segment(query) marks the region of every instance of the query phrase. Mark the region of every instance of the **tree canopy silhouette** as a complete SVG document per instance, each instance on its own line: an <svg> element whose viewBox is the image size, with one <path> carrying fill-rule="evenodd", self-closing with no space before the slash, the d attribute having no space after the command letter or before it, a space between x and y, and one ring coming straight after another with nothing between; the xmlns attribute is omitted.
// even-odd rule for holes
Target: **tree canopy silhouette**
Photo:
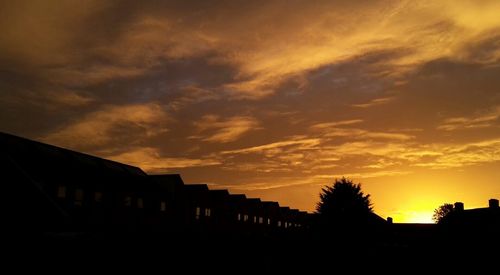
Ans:
<svg viewBox="0 0 500 275"><path fill-rule="evenodd" d="M434 210L434 213L432 218L435 223L439 223L454 210L454 206L453 205L448 203L444 203L444 204L440 206Z"/></svg>
<svg viewBox="0 0 500 275"><path fill-rule="evenodd" d="M346 223L355 223L367 221L368 217L373 211L370 200L370 195L365 195L361 190L361 185L353 183L350 179L343 178L339 180L335 179L333 186L325 186L320 194L320 201L317 205L316 209L323 223L329 224L339 222Z"/></svg>

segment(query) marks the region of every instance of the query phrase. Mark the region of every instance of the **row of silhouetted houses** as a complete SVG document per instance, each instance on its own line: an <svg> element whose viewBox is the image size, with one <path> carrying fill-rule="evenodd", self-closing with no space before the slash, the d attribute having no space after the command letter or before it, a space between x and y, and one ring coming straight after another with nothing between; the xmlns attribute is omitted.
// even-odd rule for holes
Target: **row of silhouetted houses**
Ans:
<svg viewBox="0 0 500 275"><path fill-rule="evenodd" d="M302 230L307 227L310 215L306 212L281 206L276 202L262 201L257 198L248 198L244 195L231 194L226 190L211 190L204 184L184 184L179 175L148 175L139 168L6 134L0 133L1 164L3 175L8 191L4 193L4 199L12 207L7 220L10 228L16 230L67 231L109 230L184 230L250 233L294 232Z"/></svg>
<svg viewBox="0 0 500 275"><path fill-rule="evenodd" d="M210 190L206 184L184 184L180 176L176 174L164 175L149 175L136 167L53 146L0 132L0 163L3 187L2 200L9 207L3 218L5 229L20 232L79 232L112 230L202 233L213 233L255 235L288 235L303 232L318 223L313 214L281 206L277 202L263 201L240 194L231 194L226 190ZM443 227L460 233L467 229L467 235L500 236L500 210L497 199L490 199L488 208L464 209L463 203L456 203L453 212L443 223ZM421 242L437 236L437 225L411 224L393 224L390 218L386 221L373 213L371 230L380 229L392 236L391 243Z"/></svg>

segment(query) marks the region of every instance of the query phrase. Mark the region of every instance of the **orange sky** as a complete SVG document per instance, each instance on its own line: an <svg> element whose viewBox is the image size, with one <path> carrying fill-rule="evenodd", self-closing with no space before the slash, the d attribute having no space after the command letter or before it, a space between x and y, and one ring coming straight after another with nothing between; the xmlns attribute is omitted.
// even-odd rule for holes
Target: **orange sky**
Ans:
<svg viewBox="0 0 500 275"><path fill-rule="evenodd" d="M0 4L0 130L139 166L150 173L181 173L187 183L208 183L213 188L224 188L310 211L314 210L321 187L344 175L360 183L371 196L376 212L384 217L391 216L398 222L430 222L433 209L445 202L463 201L467 207L484 207L490 197L500 198L500 18L500 2L496 0L444 1L142 1L90 1L80 3L69 1L11 1Z"/></svg>

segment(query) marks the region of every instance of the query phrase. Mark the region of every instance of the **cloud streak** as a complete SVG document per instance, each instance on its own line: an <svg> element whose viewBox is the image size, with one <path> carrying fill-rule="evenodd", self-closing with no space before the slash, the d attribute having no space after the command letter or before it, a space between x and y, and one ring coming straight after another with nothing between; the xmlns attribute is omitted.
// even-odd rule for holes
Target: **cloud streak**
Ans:
<svg viewBox="0 0 500 275"><path fill-rule="evenodd" d="M378 98L368 101L370 102L359 104L355 104L351 105L354 107L363 108L368 108L374 106L376 106L388 103L394 99L390 97L385 97L383 98Z"/></svg>
<svg viewBox="0 0 500 275"><path fill-rule="evenodd" d="M215 166L222 164L219 160L211 158L195 158L173 157L162 156L158 150L159 149L148 147L139 147L120 154L108 156L110 159L139 167L150 173L167 173L170 171L180 168L207 166Z"/></svg>
<svg viewBox="0 0 500 275"><path fill-rule="evenodd" d="M147 137L152 137L168 130L163 127L168 120L168 116L164 113L159 105L153 104L145 104L143 105L106 106L99 110L88 114L83 117L56 130L41 138L43 141L61 146L72 148L86 149L109 145L122 137L119 135L128 135Z"/></svg>
<svg viewBox="0 0 500 275"><path fill-rule="evenodd" d="M450 131L481 128L486 128L491 126L495 124L498 120L500 116L500 106L495 106L494 110L478 115L471 117L457 117L445 119L442 124L437 127L438 130Z"/></svg>
<svg viewBox="0 0 500 275"><path fill-rule="evenodd" d="M259 123L255 118L247 116L239 116L231 117L227 119L220 120L218 116L210 115L205 115L201 120L196 122L195 124L198 129L198 131L202 133L207 132L211 132L211 134L207 136L192 136L192 138L199 138L204 141L218 143L223 143L232 142L238 140L242 136L248 132L253 131L259 129L258 127Z"/></svg>

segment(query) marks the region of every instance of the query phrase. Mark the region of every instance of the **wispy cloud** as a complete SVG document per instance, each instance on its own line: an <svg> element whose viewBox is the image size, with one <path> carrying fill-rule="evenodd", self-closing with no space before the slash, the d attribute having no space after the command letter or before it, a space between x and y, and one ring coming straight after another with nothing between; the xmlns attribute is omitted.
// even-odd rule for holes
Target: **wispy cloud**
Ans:
<svg viewBox="0 0 500 275"><path fill-rule="evenodd" d="M352 179L361 179L379 177L393 176L410 174L412 172L408 171L388 170L387 171L365 172L354 173L336 174L326 174L316 175L315 178L318 179L327 179L332 180L336 178L338 179L344 177Z"/></svg>
<svg viewBox="0 0 500 275"><path fill-rule="evenodd" d="M428 61L441 58L474 58L465 54L467 47L475 42L480 34L488 36L488 31L500 26L500 20L496 19L491 11L499 8L498 4L488 0L479 5L473 5L468 2L457 3L452 1L430 2L420 5L412 4L406 1L382 2L370 5L358 3L346 4L332 3L337 13L326 13L322 11L331 9L330 4L313 6L305 5L298 7L301 11L302 17L288 16L282 18L290 28L280 28L271 22L267 25L272 31L260 34L257 41L247 41L247 47L242 46L243 51L237 55L228 55L226 59L239 65L242 79L226 86L244 98L262 98L274 93L274 88L286 79L323 66L355 58L369 52L392 49L407 49L405 54L386 60L384 64L391 66L391 71L388 75L396 75L400 72L411 70ZM271 3L267 8L270 14L280 14L275 9L288 10ZM379 101L357 107L367 107L385 102ZM471 19L482 16L486 19L477 22ZM334 24L343 28L330 28ZM364 18L363 22L354 18ZM309 18L303 22L301 18Z"/></svg>
<svg viewBox="0 0 500 275"><path fill-rule="evenodd" d="M90 96L84 95L76 91L65 89L55 91L50 89L45 91L33 90L24 91L14 96L12 95L0 98L4 102L21 106L33 105L50 110L57 110L63 108L74 108L87 106L96 100Z"/></svg>
<svg viewBox="0 0 500 275"><path fill-rule="evenodd" d="M325 131L325 137L345 137L353 139L376 139L399 140L409 140L414 138L414 136L406 134L400 133L371 132L371 131L360 129L350 129L336 128L332 128Z"/></svg>
<svg viewBox="0 0 500 275"><path fill-rule="evenodd" d="M366 103L358 104L354 104L350 106L361 108L366 108L374 106L376 106L384 104L391 102L394 98L392 97L383 97L385 98L380 98L374 99Z"/></svg>
<svg viewBox="0 0 500 275"><path fill-rule="evenodd" d="M151 137L166 131L165 125L169 118L159 105L155 104L140 105L106 106L97 111L92 112L41 138L43 141L62 146L66 146L72 148L87 149L105 145L109 145L124 137L120 135L143 135L143 137Z"/></svg>
<svg viewBox="0 0 500 275"><path fill-rule="evenodd" d="M414 138L414 136L404 133L382 132L373 131L356 128L339 128L342 126L348 126L361 123L364 121L359 119L355 119L353 120L347 120L335 122L330 122L315 124L311 126L311 130L323 133L324 137L344 137L354 139L372 139L405 140L409 140Z"/></svg>
<svg viewBox="0 0 500 275"><path fill-rule="evenodd" d="M316 138L311 139L296 137L289 140L271 143L257 146L240 149L234 150L223 151L222 154L237 154L258 153L262 153L277 154L282 152L282 148L287 147L292 147L298 150L307 149L316 147L320 144L321 140Z"/></svg>
<svg viewBox="0 0 500 275"><path fill-rule="evenodd" d="M150 173L158 173L170 171L177 168L196 167L220 165L221 163L219 160L211 158L194 158L170 157L161 155L157 148L147 147L139 147L117 155L111 155L107 157L110 159L139 167Z"/></svg>
<svg viewBox="0 0 500 275"><path fill-rule="evenodd" d="M424 162L423 161L415 163L414 166L422 167L426 167L434 169L443 169L460 167L496 162L500 161L500 139L491 139L493 140L488 140L457 145L443 145L440 149L440 154L435 156L432 160Z"/></svg>
<svg viewBox="0 0 500 275"><path fill-rule="evenodd" d="M202 134L210 132L209 136L203 135L192 136L191 138L198 138L208 142L221 143L225 143L235 141L248 132L259 129L259 122L255 118L247 116L236 116L225 119L221 119L217 116L213 115L206 115L199 121L195 122L195 126L198 128L198 132Z"/></svg>
<svg viewBox="0 0 500 275"><path fill-rule="evenodd" d="M73 4L57 4L33 5L28 9L19 4L14 4L4 7L10 16L1 19L3 37L1 47L7 55L7 60L17 58L36 65L52 65L57 67L45 71L46 75L65 84L80 85L90 85L113 79L143 75L158 65L160 60L188 58L209 53L213 55L211 62L228 64L238 68L238 73L232 82L221 85L231 96L258 99L273 94L277 86L287 80L325 65L339 63L374 51L406 49L406 54L386 60L385 64L393 68L393 74L432 60L442 58L470 59L481 62L492 62L491 58L487 59L468 54L471 44L479 40L486 42L500 23L496 12L500 7L496 1L483 1L479 4L468 1L427 1L417 4L406 1L357 2L333 1L319 3L297 2L285 4L279 1L271 1L264 3L248 3L244 5L226 5L216 4L203 10L187 8L185 2L174 5L145 3L139 7L134 4L103 4L98 1L91 1L83 6ZM367 107L382 101L374 101L357 107ZM88 66L68 66L86 61ZM96 31L94 25L104 26L102 31ZM27 31L34 35L24 36L18 35ZM74 54L74 48L78 46L80 54ZM38 47L31 47L36 40ZM51 21L43 18L57 18ZM206 18L220 18L211 21Z"/></svg>
<svg viewBox="0 0 500 275"><path fill-rule="evenodd" d="M496 106L492 111L485 112L482 114L476 115L472 117L457 117L451 118L444 120L442 124L437 127L437 129L442 130L449 131L469 129L485 128L494 125L496 121L500 118L500 106Z"/></svg>
<svg viewBox="0 0 500 275"><path fill-rule="evenodd" d="M364 122L360 119L353 119L351 120L347 120L332 122L328 122L315 124L310 127L313 129L318 129L318 130L322 129L331 128L339 126L343 126L357 124Z"/></svg>
<svg viewBox="0 0 500 275"><path fill-rule="evenodd" d="M174 111L178 111L192 104L199 103L211 100L215 100L220 99L220 95L211 90L201 88L193 85L182 87L181 91L180 96L176 98L168 103L168 108Z"/></svg>

